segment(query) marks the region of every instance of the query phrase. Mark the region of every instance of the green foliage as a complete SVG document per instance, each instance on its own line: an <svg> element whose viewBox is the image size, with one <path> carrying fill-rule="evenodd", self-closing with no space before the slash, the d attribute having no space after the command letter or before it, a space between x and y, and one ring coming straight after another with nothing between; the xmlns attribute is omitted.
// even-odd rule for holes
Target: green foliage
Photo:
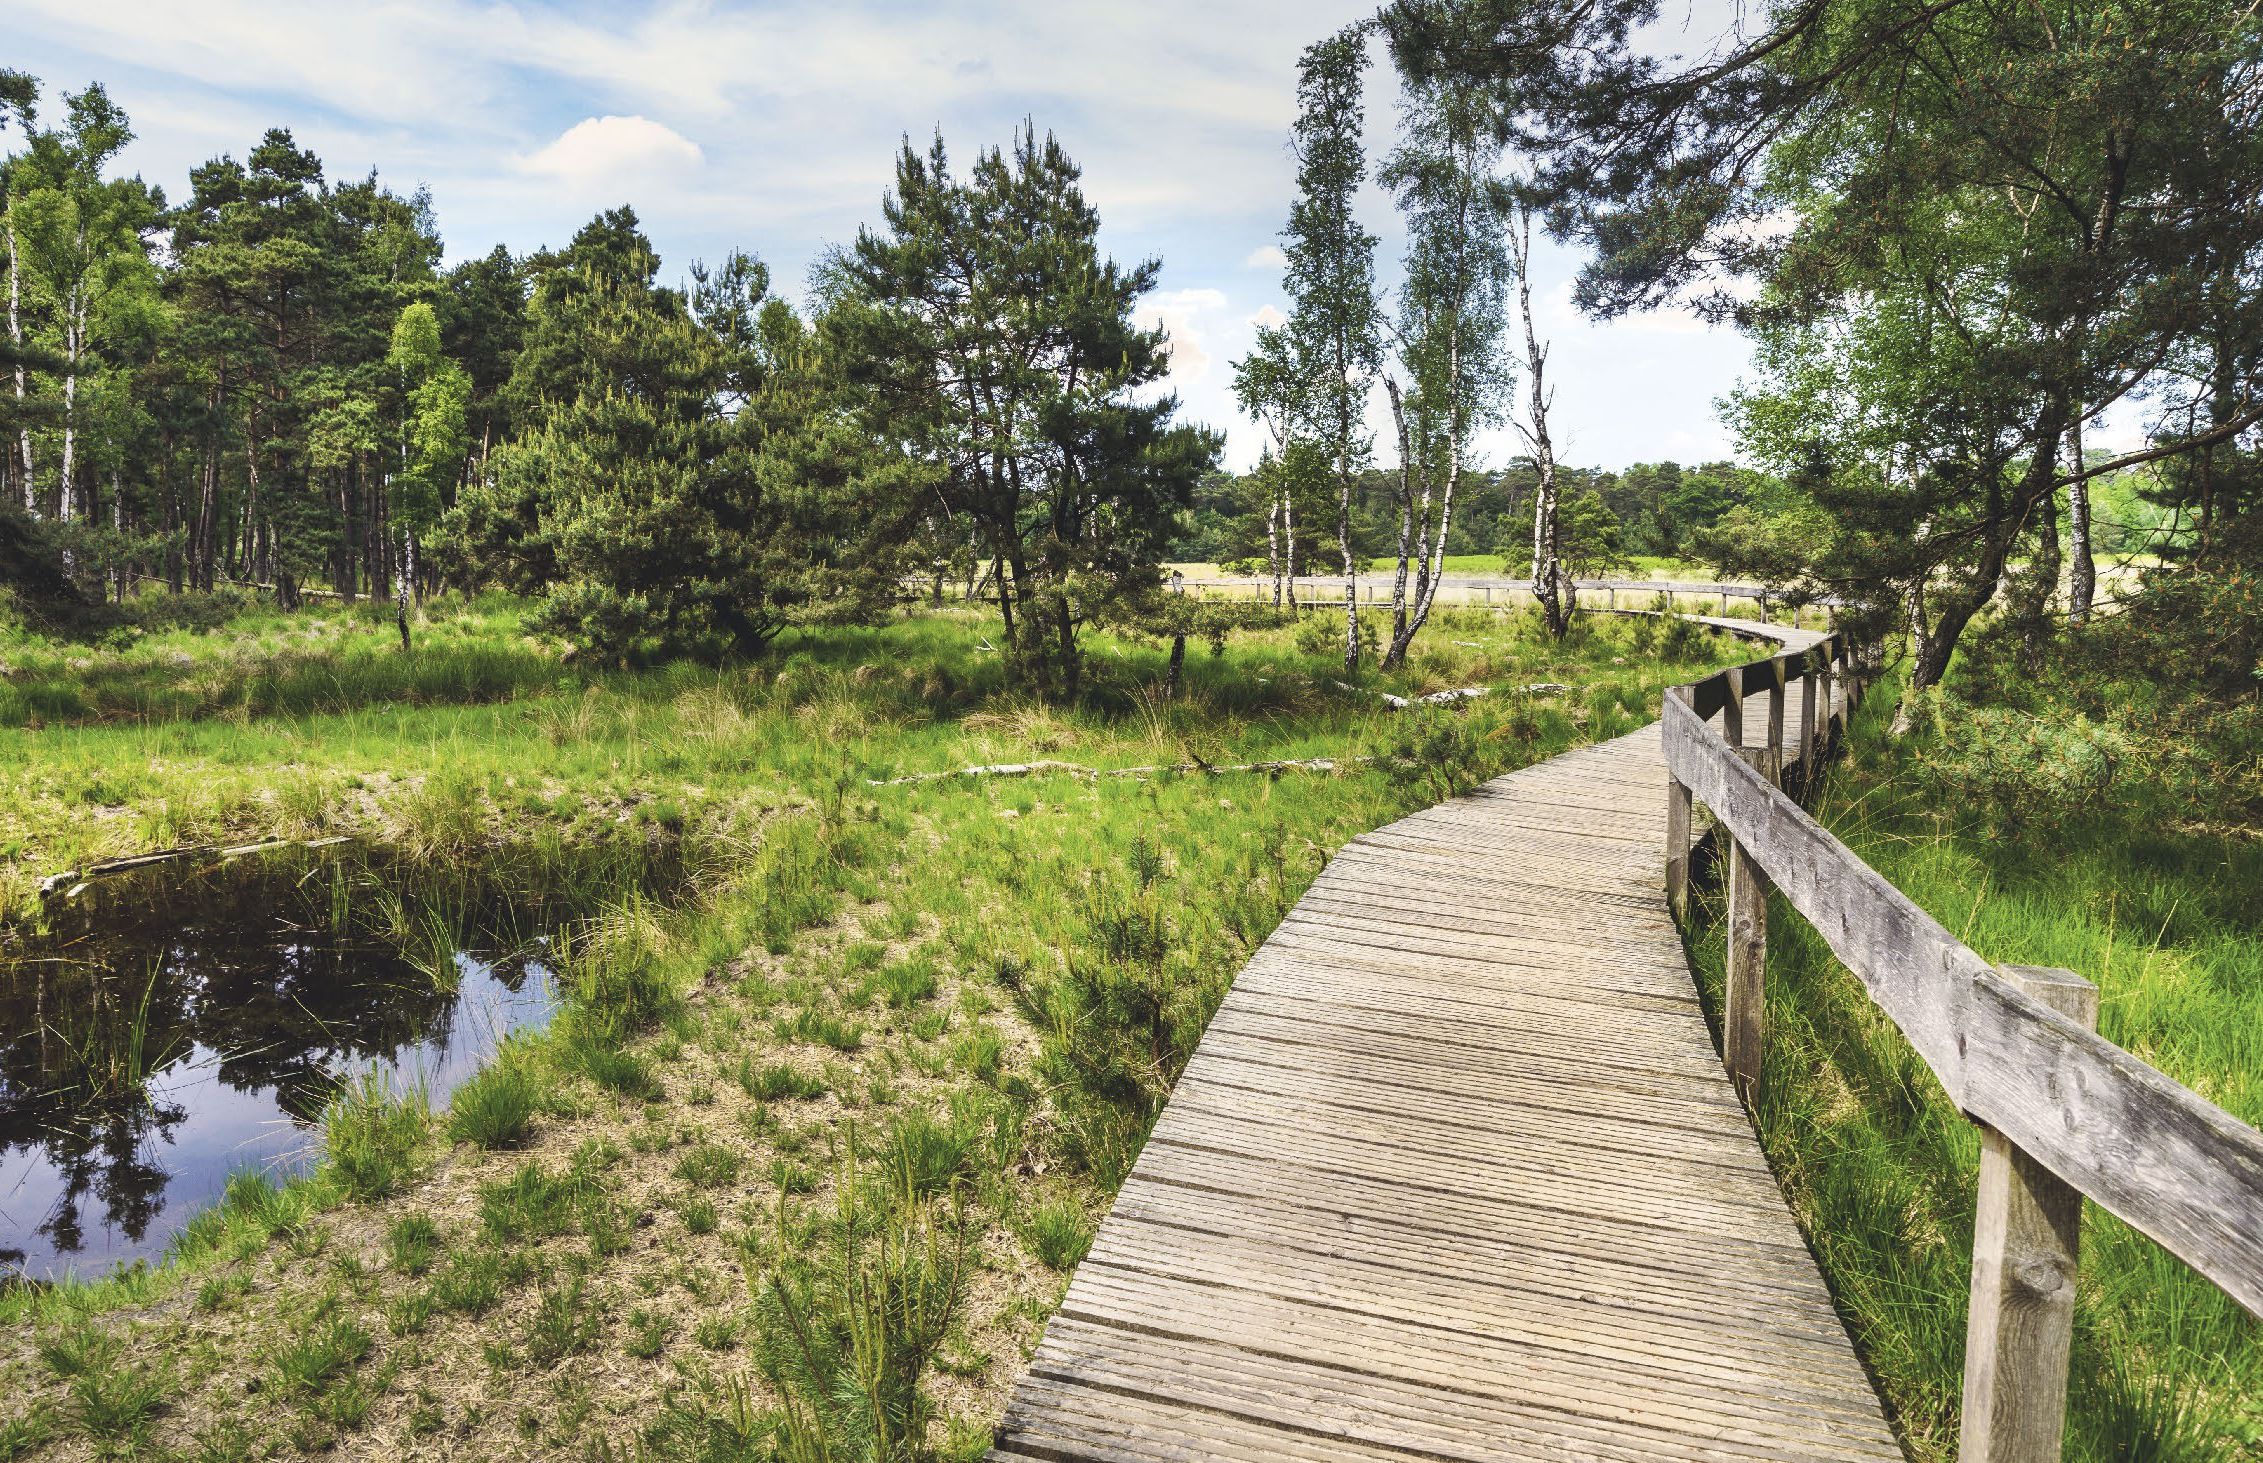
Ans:
<svg viewBox="0 0 2263 1463"><path fill-rule="evenodd" d="M1049 1199L1032 1209L1023 1228L1023 1236L1041 1262L1055 1270L1066 1272L1083 1259L1094 1238L1095 1228L1082 1206L1069 1199Z"/></svg>
<svg viewBox="0 0 2263 1463"><path fill-rule="evenodd" d="M437 1224L428 1215L408 1214L398 1218L388 1227L386 1245L391 1265L404 1275L421 1276L429 1271L441 1252L442 1238Z"/></svg>
<svg viewBox="0 0 2263 1463"><path fill-rule="evenodd" d="M869 1197L871 1189L850 1170L842 1175L833 1212L820 1218L814 1248L797 1251L755 1285L756 1362L782 1403L774 1425L781 1454L824 1463L899 1463L923 1457L934 1406L921 1385L933 1358L950 1333L965 1295L970 1242L961 1216L923 1205L893 1210Z"/></svg>
<svg viewBox="0 0 2263 1463"><path fill-rule="evenodd" d="M2043 719L2023 712L1971 706L1943 694L1926 707L1933 730L1915 770L1951 806L1970 810L1997 827L2054 829L2088 816L2108 795L2128 750L2126 740L2110 727L2098 725L2079 713Z"/></svg>
<svg viewBox="0 0 2263 1463"><path fill-rule="evenodd" d="M329 1163L350 1197L380 1198L394 1191L408 1172L431 1126L431 1114L422 1091L395 1092L380 1074L371 1072L348 1084L324 1109L323 1126Z"/></svg>
<svg viewBox="0 0 2263 1463"><path fill-rule="evenodd" d="M1411 705L1395 715L1376 744L1375 754L1388 778L1420 803L1432 803L1470 791L1483 780L1489 722L1473 715L1465 702L1441 706Z"/></svg>
<svg viewBox="0 0 2263 1463"><path fill-rule="evenodd" d="M851 480L870 455L828 431L823 362L789 308L763 299L768 272L739 254L703 283L697 301L654 283L659 261L626 209L593 221L540 277L530 303L526 344L507 389L525 430L495 455L492 481L468 489L449 534L469 562L515 587L547 593L536 623L609 660L639 663L685 652L713 656L762 646L787 625L837 612L851 582L840 560L858 534ZM829 476L808 473L820 454L807 439L814 432L834 456Z"/></svg>
<svg viewBox="0 0 2263 1463"><path fill-rule="evenodd" d="M1127 271L1099 252L1099 217L1080 191L1080 171L1053 136L1039 143L1032 124L1017 132L1010 151L982 151L964 181L953 175L940 135L924 155L905 143L880 230L865 229L832 269L833 306L824 323L829 348L854 364L869 432L913 445L929 474L924 490L951 526L947 534L921 509L903 524L937 560L960 553L971 536L973 561L994 566L1003 601L1006 647L1014 672L1037 686L1077 693L1083 672L1078 634L1122 598L1155 585L1167 534L1222 445L1216 434L1174 422L1176 399L1143 392L1169 369L1164 333L1135 323L1135 303L1154 288L1161 262L1150 259Z"/></svg>
<svg viewBox="0 0 2263 1463"><path fill-rule="evenodd" d="M540 1097L536 1079L521 1062L505 1059L495 1062L458 1087L449 1101L448 1134L451 1141L470 1143L481 1148L508 1148L524 1142L531 1132Z"/></svg>
<svg viewBox="0 0 2263 1463"><path fill-rule="evenodd" d="M2253 841L2164 822L2145 756L2123 763L2112 794L2042 820L2008 821L1943 796L1924 769L1937 753L1930 723L1898 741L1885 736L1886 698L1875 699L1857 726L1852 764L1827 779L1817 814L1853 851L1990 961L2069 967L2101 985L2101 1032L2250 1123L2263 1116L2263 1074L2249 1037L2263 1018L2263 950L2253 936L2263 853ZM1973 1129L1893 1025L1803 920L1771 921L1766 1069L1757 1126L1841 1308L1917 1459L1955 1456L1978 1143ZM2093 1211L2085 1223L2066 1454L2085 1463L2144 1457L2228 1463L2253 1451L2256 1421L2251 1403L2263 1381L2263 1333L2228 1297L2121 1222ZM1718 893L1707 892L1693 942L1702 986L1717 1001L1721 955ZM1970 697L1979 685L1959 678L1949 690Z"/></svg>
<svg viewBox="0 0 2263 1463"><path fill-rule="evenodd" d="M492 1249L481 1248L452 1254L445 1265L433 1274L429 1292L437 1304L448 1311L473 1316L483 1315L499 1303L505 1287L504 1257Z"/></svg>

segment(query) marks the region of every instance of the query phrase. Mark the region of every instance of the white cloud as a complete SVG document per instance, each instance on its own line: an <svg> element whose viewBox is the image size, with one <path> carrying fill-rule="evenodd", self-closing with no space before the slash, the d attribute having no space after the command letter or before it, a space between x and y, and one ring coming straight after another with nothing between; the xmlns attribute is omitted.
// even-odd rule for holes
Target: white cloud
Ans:
<svg viewBox="0 0 2263 1463"><path fill-rule="evenodd" d="M1287 323L1287 316L1272 304L1266 304L1248 318L1248 324L1261 328L1277 328Z"/></svg>
<svg viewBox="0 0 2263 1463"><path fill-rule="evenodd" d="M525 171L579 183L644 182L659 174L679 174L697 166L703 160L700 147L672 129L643 116L607 116L584 119L521 163Z"/></svg>
<svg viewBox="0 0 2263 1463"><path fill-rule="evenodd" d="M1246 268L1285 268L1287 264L1286 254L1278 245L1266 244L1252 251L1243 262Z"/></svg>
<svg viewBox="0 0 2263 1463"><path fill-rule="evenodd" d="M1213 361L1209 335L1215 324L1214 318L1225 310L1228 302L1224 292L1213 288L1190 288L1158 292L1141 303L1135 310L1135 320L1144 328L1160 327L1167 333L1170 364L1169 385L1180 390L1205 378Z"/></svg>

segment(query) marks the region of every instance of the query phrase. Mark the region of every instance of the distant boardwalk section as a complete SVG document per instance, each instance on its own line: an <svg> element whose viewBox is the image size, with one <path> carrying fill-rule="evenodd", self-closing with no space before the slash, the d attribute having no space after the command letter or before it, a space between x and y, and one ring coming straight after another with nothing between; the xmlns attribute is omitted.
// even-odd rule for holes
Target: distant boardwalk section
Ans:
<svg viewBox="0 0 2263 1463"><path fill-rule="evenodd" d="M1224 1001L1009 1404L995 1459L1897 1460L1902 1456L1715 1053L1663 890L1666 770L1657 726L1507 776L1349 843L1249 963ZM1789 735L1805 725L1793 686ZM1777 629L1795 649L1818 637Z"/></svg>

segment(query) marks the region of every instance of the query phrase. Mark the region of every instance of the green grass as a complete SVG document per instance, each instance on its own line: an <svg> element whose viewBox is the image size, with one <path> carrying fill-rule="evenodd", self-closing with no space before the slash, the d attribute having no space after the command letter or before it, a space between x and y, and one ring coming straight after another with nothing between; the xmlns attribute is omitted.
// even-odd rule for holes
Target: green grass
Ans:
<svg viewBox="0 0 2263 1463"><path fill-rule="evenodd" d="M1882 689L1859 718L1852 764L1829 777L1817 815L1860 856L1991 962L2069 967L2101 986L2101 1032L2251 1124L2263 1118L2263 846L2234 833L2186 834L2134 804L2095 803L2044 826L1986 826L1930 778L1923 734L1895 746L1883 735L1892 697ZM1771 911L1765 1094L1757 1116L1766 1146L1858 1342L1918 1459L1953 1458L1960 1400L1977 1152L1977 1136L1888 1020L1780 898ZM2132 1458L2225 1463L2263 1450L2263 1326L2149 1240L2092 1206L2085 1215L2067 1457L2086 1463ZM1701 905L1696 953L1709 1000L1718 1000L1721 947L1717 890Z"/></svg>
<svg viewBox="0 0 2263 1463"><path fill-rule="evenodd" d="M162 1447L194 1453L201 1417L231 1418L249 1455L337 1446L373 1417L464 1451L709 1458L735 1437L787 1451L827 1433L858 1455L900 1457L930 1435L976 1453L1014 1373L1232 975L1346 838L1481 778L1640 724L1664 687L1737 657L1726 643L1629 619L1586 621L1568 644L1545 640L1528 615L1442 610L1403 672L1360 680L1394 692L1561 681L1566 697L1493 696L1456 711L1392 713L1279 628L1190 655L1180 697L1160 697L1166 645L1095 634L1091 694L1073 706L1036 701L1005 685L993 625L962 611L790 638L760 663L595 673L522 636L511 604L437 602L414 680L383 626L348 615L261 616L109 650L11 643L0 654L80 689L75 711L54 691L40 730L0 731L37 758L0 757L0 901L19 901L32 873L175 843L344 831L397 854L407 868L509 867L574 883L577 907L603 907L547 950L565 1005L546 1035L514 1041L421 1129L406 1102L350 1093L334 1108L322 1170L288 1185L246 1177L184 1236L173 1263L100 1281L0 1295L0 1319L19 1330L148 1328L148 1345L188 1358L144 1428ZM1334 774L985 777L878 786L902 775L1048 758L1096 769L1338 758ZM70 1438L68 1383L0 1339L0 1387L27 1376L25 1428ZM371 1337L369 1353L288 1399L274 1382L278 1347L339 1343L338 1321ZM682 896L664 903L631 892L661 855L682 866ZM221 684L248 675L271 688L253 697ZM164 1307L180 1286L213 1305Z"/></svg>
<svg viewBox="0 0 2263 1463"><path fill-rule="evenodd" d="M465 1081L451 1096L447 1129L451 1140L490 1149L514 1147L524 1143L532 1131L541 1093L533 1075L523 1063L506 1056Z"/></svg>
<svg viewBox="0 0 2263 1463"><path fill-rule="evenodd" d="M375 1199L392 1193L411 1170L433 1123L423 1091L395 1092L378 1073L369 1073L350 1083L332 1099L322 1118L327 1150L334 1171L348 1198Z"/></svg>
<svg viewBox="0 0 2263 1463"><path fill-rule="evenodd" d="M1064 1272L1070 1270L1084 1257L1094 1239L1095 1225L1081 1207L1071 1200L1056 1198L1044 1201L1031 1210L1024 1227L1024 1234L1036 1256L1047 1266Z"/></svg>

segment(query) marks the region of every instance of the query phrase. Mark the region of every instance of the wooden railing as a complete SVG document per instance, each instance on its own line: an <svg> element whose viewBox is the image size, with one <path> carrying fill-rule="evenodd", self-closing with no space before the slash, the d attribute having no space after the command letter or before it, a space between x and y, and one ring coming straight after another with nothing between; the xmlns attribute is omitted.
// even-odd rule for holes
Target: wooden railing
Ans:
<svg viewBox="0 0 2263 1463"><path fill-rule="evenodd" d="M1592 578L1571 581L1575 596L1584 596L1582 607L1615 610L1640 608L1636 601L1664 596L1670 609L1681 609L1684 598L1711 603L1725 616L1732 601L1749 601L1763 619L1786 610L1783 595L1762 585L1653 579ZM1518 578L1447 574L1440 581L1440 602L1502 607L1534 601L1530 582ZM1271 595L1273 580L1264 576L1220 576L1180 580L1181 591L1203 597L1266 599ZM1295 583L1299 602L1311 609L1343 604L1343 579L1299 576ZM1358 586L1362 605L1388 604L1390 592L1389 575L1378 571L1362 575ZM1839 601L1826 598L1805 602L1807 608L1830 609ZM1628 597L1626 606L1619 603L1622 593Z"/></svg>
<svg viewBox="0 0 2263 1463"><path fill-rule="evenodd" d="M1676 912L1687 912L1692 799L1709 810L1727 857L1727 965L1723 1019L1724 1062L1748 1105L1758 1099L1765 1034L1763 1002L1769 890L1815 927L1982 1133L1960 1456L1967 1463L2055 1463L2060 1456L2084 1197L2170 1250L2250 1312L2263 1317L2263 1135L2095 1032L2098 989L2071 971L1990 965L1840 843L1784 791L1783 722L1787 683L1802 680L1809 731L1798 748L1808 770L1850 715L1874 669L1837 635L1811 648L1728 670L1667 694L1662 729L1669 773L1667 881ZM1745 698L1769 693L1766 742L1745 745Z"/></svg>

